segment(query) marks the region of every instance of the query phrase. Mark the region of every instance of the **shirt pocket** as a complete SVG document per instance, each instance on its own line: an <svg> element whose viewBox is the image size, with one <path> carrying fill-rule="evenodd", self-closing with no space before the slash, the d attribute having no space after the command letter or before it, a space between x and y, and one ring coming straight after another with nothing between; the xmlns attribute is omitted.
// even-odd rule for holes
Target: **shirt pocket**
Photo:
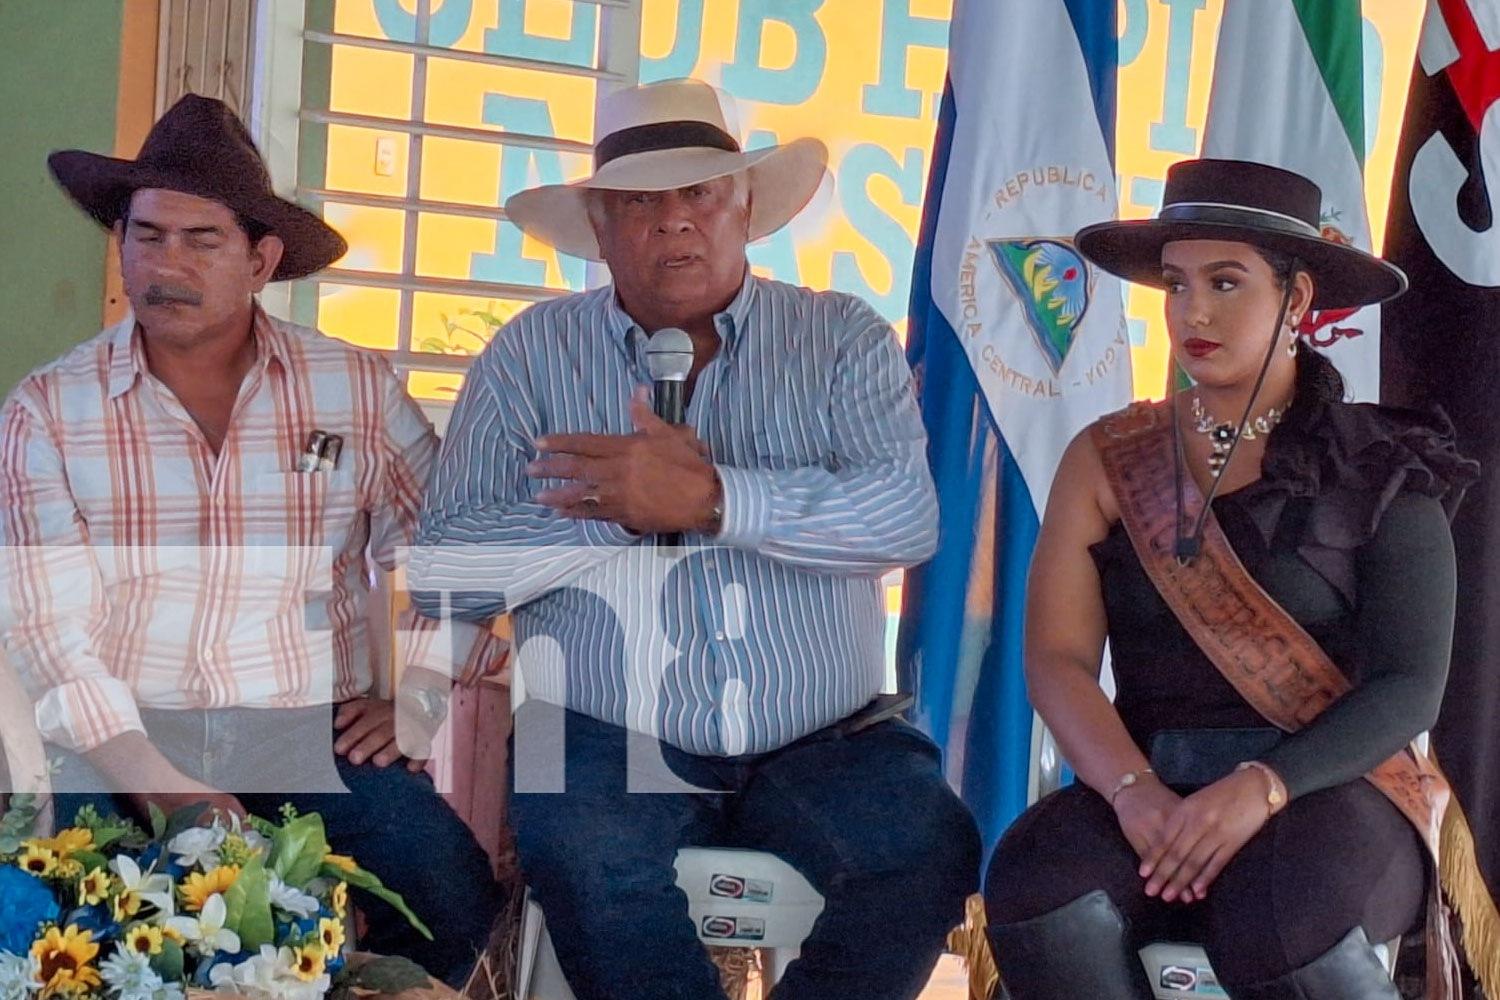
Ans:
<svg viewBox="0 0 1500 1000"><path fill-rule="evenodd" d="M319 549L330 548L337 554L358 538L361 545L368 534L367 515L360 500L357 479L352 468L318 472L267 472L255 477L254 527L247 533L260 543Z"/></svg>

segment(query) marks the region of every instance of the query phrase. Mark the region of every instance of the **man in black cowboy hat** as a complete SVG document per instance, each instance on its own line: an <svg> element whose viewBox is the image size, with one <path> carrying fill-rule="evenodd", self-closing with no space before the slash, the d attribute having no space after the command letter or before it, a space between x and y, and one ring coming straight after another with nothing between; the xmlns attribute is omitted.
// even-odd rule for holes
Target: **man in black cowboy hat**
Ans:
<svg viewBox="0 0 1500 1000"><path fill-rule="evenodd" d="M312 275L346 251L344 239L313 215L273 194L265 166L242 124L224 103L190 94L159 120L133 162L73 150L54 153L48 164L67 194L118 237L130 317L24 379L0 414L0 537L5 544L0 620L6 649L36 702L37 727L64 757L58 790L104 793L100 811L172 810L204 802L223 814L274 814L284 801L323 815L331 845L381 875L438 934L429 943L373 896L360 902L371 922L366 947L409 955L449 982L461 982L484 943L501 898L485 854L412 759L400 767L394 704L372 696L374 670L365 604L370 595L367 559L393 569L397 546L409 540L437 441L431 428L382 359L311 331L269 318L254 297L268 282ZM440 716L447 678L408 669L432 688L401 687L429 731ZM499 666L499 649L475 631L470 674ZM62 816L84 799L63 797Z"/></svg>
<svg viewBox="0 0 1500 1000"><path fill-rule="evenodd" d="M748 270L745 245L782 227L808 203L824 178L826 151L815 139L744 153L729 132L714 88L695 81L669 81L623 91L602 102L593 177L519 193L505 205L506 218L565 252L607 261L612 285L532 307L500 331L468 375L428 499L412 584L447 591L454 614L476 620L512 609L527 700L516 712L513 816L521 864L545 915L560 965L579 1000L723 999L675 876L674 857L683 845L746 847L775 853L800 870L825 899L822 913L774 993L779 998L906 999L918 995L977 881L978 839L971 815L943 780L937 748L877 697L885 677L883 573L927 558L936 540L936 504L910 372L892 329L862 300L761 279ZM642 392L665 345L689 394L682 428L655 417ZM442 595L413 591L418 607L437 614ZM758 933L752 916L736 934L738 944ZM567 782L550 782L547 768L561 764Z"/></svg>

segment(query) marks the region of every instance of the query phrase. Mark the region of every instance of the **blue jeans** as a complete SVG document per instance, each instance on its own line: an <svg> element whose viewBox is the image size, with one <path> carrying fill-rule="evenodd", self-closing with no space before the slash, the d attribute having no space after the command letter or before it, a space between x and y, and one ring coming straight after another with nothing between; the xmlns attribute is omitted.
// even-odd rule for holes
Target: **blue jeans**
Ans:
<svg viewBox="0 0 1500 1000"><path fill-rule="evenodd" d="M562 971L579 1000L723 1000L716 970L698 940L685 897L675 886L674 855L684 845L727 846L771 851L796 867L825 898L825 909L774 994L775 1000L895 1000L916 997L929 977L949 930L963 920L965 899L977 889L980 846L972 816L948 787L940 771L938 748L905 722L887 721L846 737L833 727L774 752L726 758L696 756L663 745L650 756L650 738L536 701L525 702L516 712L521 774L526 788L525 755L550 739L561 740L565 759L566 790L559 792L512 791L510 811L517 836L517 854L538 902L544 910ZM681 781L705 790L678 793L627 792L627 743L645 741L648 759L663 761Z"/></svg>
<svg viewBox="0 0 1500 1000"><path fill-rule="evenodd" d="M404 760L382 769L369 762L357 766L331 752L331 707L290 710L235 709L175 712L145 709L141 714L153 742L182 773L236 795L251 813L274 820L282 804L289 801L302 813L319 812L334 852L351 855L401 896L435 934L429 943L384 901L354 889L355 902L368 919L368 933L360 940L361 949L410 957L439 979L460 987L488 941L489 930L504 901L504 891L495 880L489 859L468 828L439 795L428 775L407 772ZM63 759L56 783L59 822L68 821L88 801L104 812L131 814L128 800L98 792L103 783L83 758L49 747L49 756ZM286 791L275 791L270 771L287 779ZM339 780L348 791L328 792Z"/></svg>

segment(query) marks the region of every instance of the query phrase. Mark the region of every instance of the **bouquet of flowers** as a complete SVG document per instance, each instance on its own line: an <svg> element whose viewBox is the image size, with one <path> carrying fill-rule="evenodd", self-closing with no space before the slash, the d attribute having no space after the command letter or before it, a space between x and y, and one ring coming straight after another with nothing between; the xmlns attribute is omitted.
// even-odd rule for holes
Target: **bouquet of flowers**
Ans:
<svg viewBox="0 0 1500 1000"><path fill-rule="evenodd" d="M391 993L428 983L425 974L411 962L387 959L362 966L359 980L345 967L351 885L387 900L423 933L432 936L400 898L350 858L331 853L319 815L299 815L288 805L276 822L254 817L206 826L195 825L198 809L185 809L169 818L153 808L149 833L132 822L85 806L69 825L50 837L34 836L35 800L18 794L0 824L0 1000L184 1000L188 989L212 990L270 1000L321 1000L327 994L350 996L357 985Z"/></svg>

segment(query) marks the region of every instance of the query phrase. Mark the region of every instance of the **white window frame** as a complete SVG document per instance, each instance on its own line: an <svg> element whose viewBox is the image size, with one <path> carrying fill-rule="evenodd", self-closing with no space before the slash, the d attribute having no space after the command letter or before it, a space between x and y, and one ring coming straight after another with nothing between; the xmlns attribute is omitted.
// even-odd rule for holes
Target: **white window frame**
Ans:
<svg viewBox="0 0 1500 1000"><path fill-rule="evenodd" d="M409 349L414 293L435 292L539 302L566 293L538 286L423 277L415 275L416 213L427 212L504 220L502 209L421 199L420 193L422 143L426 135L591 155L594 146L570 140L306 109L302 108L304 47L307 42L407 53L414 57L412 108L423 108L427 57L453 59L596 79L596 103L612 92L637 85L640 70L641 0L571 0L577 6L598 7L599 28L596 64L588 67L436 47L425 44L433 0L417 0L416 42L404 42L309 30L306 24L307 0L256 0L253 80L247 117L251 131L265 158L276 193L317 210L323 201L403 210L406 214L402 269L399 274L331 268L306 281L386 288L401 292L398 350L384 351L398 371L467 371L472 357L421 353ZM306 121L403 132L412 137L407 169L408 187L404 197L343 192L298 185L301 125ZM269 285L260 298L268 313L284 319L300 318L294 298L297 282ZM423 400L423 407L441 430L446 424L452 402ZM602 265L589 264L585 283L592 288L608 281L608 272Z"/></svg>

